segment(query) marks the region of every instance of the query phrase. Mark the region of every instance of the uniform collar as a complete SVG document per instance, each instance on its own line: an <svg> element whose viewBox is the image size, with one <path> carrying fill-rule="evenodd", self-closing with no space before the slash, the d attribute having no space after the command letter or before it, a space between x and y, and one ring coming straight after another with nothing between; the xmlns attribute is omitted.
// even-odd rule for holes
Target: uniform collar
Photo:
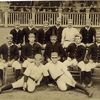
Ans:
<svg viewBox="0 0 100 100"><path fill-rule="evenodd" d="M74 43L78 46L82 46L81 45L85 47L85 44L83 43L78 44Z"/></svg>
<svg viewBox="0 0 100 100"><path fill-rule="evenodd" d="M11 43L10 45L7 43L7 46L10 47L15 44Z"/></svg>
<svg viewBox="0 0 100 100"><path fill-rule="evenodd" d="M34 27L29 27L28 25L29 30L30 30Z"/></svg>
<svg viewBox="0 0 100 100"><path fill-rule="evenodd" d="M85 28L86 30L90 30L90 26L87 28L86 26Z"/></svg>

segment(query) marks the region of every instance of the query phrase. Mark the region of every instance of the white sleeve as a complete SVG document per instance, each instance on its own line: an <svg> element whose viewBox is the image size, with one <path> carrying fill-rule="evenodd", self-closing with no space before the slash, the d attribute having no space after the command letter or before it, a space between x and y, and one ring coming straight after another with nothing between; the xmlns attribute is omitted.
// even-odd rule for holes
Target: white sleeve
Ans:
<svg viewBox="0 0 100 100"><path fill-rule="evenodd" d="M75 28L75 32L74 30L75 34L75 35L79 35L79 31Z"/></svg>
<svg viewBox="0 0 100 100"><path fill-rule="evenodd" d="M43 76L49 76L48 69L47 63L43 68Z"/></svg>
<svg viewBox="0 0 100 100"><path fill-rule="evenodd" d="M64 42L66 31L66 29L63 29L62 33L62 37L61 41L62 45Z"/></svg>
<svg viewBox="0 0 100 100"><path fill-rule="evenodd" d="M27 68L24 73L24 75L29 76L30 76L31 71L31 67L30 66L28 67Z"/></svg>

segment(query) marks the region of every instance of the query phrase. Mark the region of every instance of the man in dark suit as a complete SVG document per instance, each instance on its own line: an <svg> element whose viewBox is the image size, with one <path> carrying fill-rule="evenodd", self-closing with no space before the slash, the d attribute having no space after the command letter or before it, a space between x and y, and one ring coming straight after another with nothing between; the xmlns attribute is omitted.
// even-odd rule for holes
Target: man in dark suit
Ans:
<svg viewBox="0 0 100 100"><path fill-rule="evenodd" d="M34 26L34 21L33 20L29 20L29 24L28 27L23 28L22 32L23 34L23 39L25 36L25 43L28 43L30 41L28 39L29 33L32 33L36 35L37 33L37 31L35 27Z"/></svg>
<svg viewBox="0 0 100 100"><path fill-rule="evenodd" d="M37 53L41 53L42 48L41 47L36 41L35 43L35 35L32 33L30 33L28 37L29 43L25 44L22 48L21 55L24 61L22 65L23 69L24 72L26 68L27 68L30 63L34 62L34 55Z"/></svg>
<svg viewBox="0 0 100 100"><path fill-rule="evenodd" d="M55 25L51 27L51 33L57 36L57 41L61 43L62 34L63 28L62 26L61 28L61 19L58 17L57 17Z"/></svg>
<svg viewBox="0 0 100 100"><path fill-rule="evenodd" d="M80 35L76 35L74 39L74 43L71 43L66 50L67 55L67 57L68 55L67 60L64 61L64 63L69 69L74 70L78 70L78 66L77 66L79 62L83 61L84 59L85 54L86 50L85 45L82 43L81 42L82 37Z"/></svg>
<svg viewBox="0 0 100 100"><path fill-rule="evenodd" d="M20 28L20 26L18 22L15 22L14 27L10 32L10 33L13 37L13 43L17 45L19 49L20 47L21 49L22 42L23 44L23 39L22 32Z"/></svg>
<svg viewBox="0 0 100 100"><path fill-rule="evenodd" d="M47 43L45 49L44 53L45 61L46 59L49 63L50 59L50 56L52 51L57 51L59 54L60 60L62 61L66 59L66 54L63 48L62 49L62 45L57 41L57 36L56 35L52 35L51 37L50 35L50 42Z"/></svg>
<svg viewBox="0 0 100 100"><path fill-rule="evenodd" d="M82 36L82 42L85 44L90 44L96 41L96 32L95 28L91 27L91 21L89 19L86 23L86 26L82 28L81 27L80 33Z"/></svg>
<svg viewBox="0 0 100 100"><path fill-rule="evenodd" d="M48 21L44 21L43 23L43 27L40 28L37 33L37 41L41 44L43 45L49 42L50 40L50 36L51 32L49 26L49 22Z"/></svg>
<svg viewBox="0 0 100 100"><path fill-rule="evenodd" d="M0 72L1 70L4 71L1 69L3 69L9 66L9 67L13 67L15 71L16 81L18 79L21 74L21 65L18 60L19 58L19 54L18 47L15 45L14 45L12 41L14 40L12 40L13 36L11 35L10 34L7 38L7 43L1 45L0 50L1 61L0 62L1 66L0 67ZM3 73L2 73L1 77L3 77Z"/></svg>

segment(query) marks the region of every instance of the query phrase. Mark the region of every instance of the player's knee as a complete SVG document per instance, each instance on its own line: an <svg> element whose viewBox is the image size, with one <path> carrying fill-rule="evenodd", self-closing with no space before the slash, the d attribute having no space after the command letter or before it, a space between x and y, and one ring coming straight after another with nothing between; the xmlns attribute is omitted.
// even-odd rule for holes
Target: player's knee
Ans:
<svg viewBox="0 0 100 100"><path fill-rule="evenodd" d="M58 86L59 90L62 91L66 91L67 89L67 87L65 86Z"/></svg>
<svg viewBox="0 0 100 100"><path fill-rule="evenodd" d="M34 88L30 87L29 88L28 86L27 91L30 93L34 92L35 88L34 86Z"/></svg>

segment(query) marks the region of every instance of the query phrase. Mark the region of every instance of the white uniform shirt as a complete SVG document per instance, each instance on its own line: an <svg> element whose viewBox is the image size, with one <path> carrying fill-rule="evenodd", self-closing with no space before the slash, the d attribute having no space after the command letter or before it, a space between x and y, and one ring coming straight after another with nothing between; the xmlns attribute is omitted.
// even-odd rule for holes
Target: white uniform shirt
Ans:
<svg viewBox="0 0 100 100"><path fill-rule="evenodd" d="M69 27L65 28L62 32L62 43L65 43L63 42L67 40L73 42L75 35L79 35L79 33L77 29L72 27L73 28L67 28Z"/></svg>
<svg viewBox="0 0 100 100"><path fill-rule="evenodd" d="M28 76L36 80L39 80L43 75L44 65L40 64L41 65L37 67L34 63L31 63L27 68L24 73L24 75Z"/></svg>
<svg viewBox="0 0 100 100"><path fill-rule="evenodd" d="M46 64L45 67L47 71L49 71L49 72L51 76L54 79L58 78L58 80L57 81L60 80L62 82L63 81L64 83L68 84L68 85L73 86L75 87L76 81L73 78L69 71L67 70L67 67L62 62L58 61L57 64L53 64L52 61ZM59 76L60 76L60 77ZM58 77L59 77L59 78Z"/></svg>
<svg viewBox="0 0 100 100"><path fill-rule="evenodd" d="M66 68L65 68L62 62L58 61L57 64L53 64L52 61L48 63L45 65L45 67L49 72L53 79L57 79L56 78L64 73L63 69L66 70L68 69Z"/></svg>

